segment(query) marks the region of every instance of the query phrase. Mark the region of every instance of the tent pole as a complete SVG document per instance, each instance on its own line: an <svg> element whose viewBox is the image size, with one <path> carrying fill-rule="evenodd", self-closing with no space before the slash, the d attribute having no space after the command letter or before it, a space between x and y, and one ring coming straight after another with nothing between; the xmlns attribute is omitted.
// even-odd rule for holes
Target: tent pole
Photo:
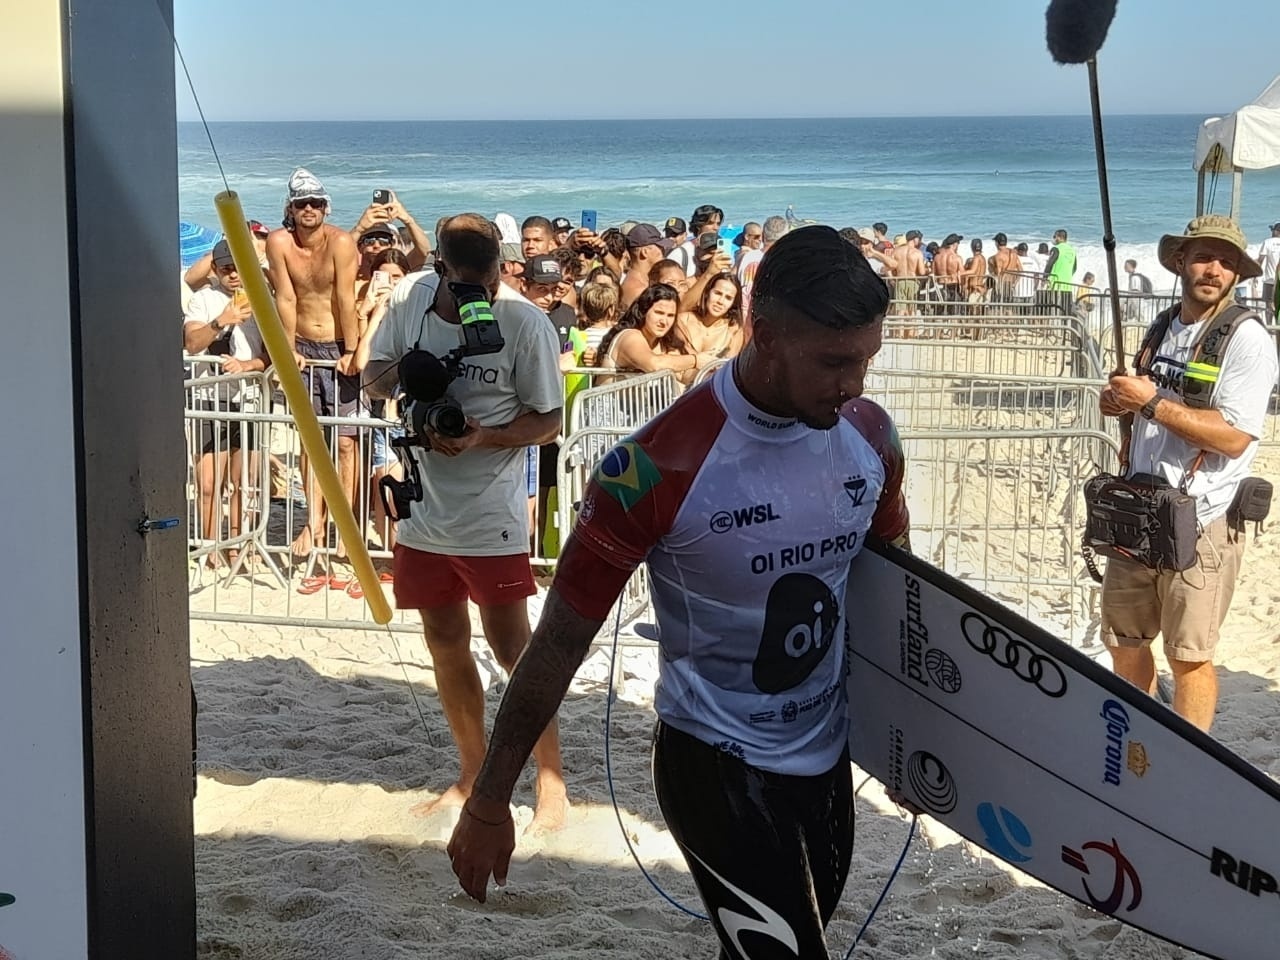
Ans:
<svg viewBox="0 0 1280 960"><path fill-rule="evenodd" d="M1238 223L1240 222L1241 200L1242 190L1243 170L1239 167L1233 167L1233 176L1231 210L1231 217Z"/></svg>
<svg viewBox="0 0 1280 960"><path fill-rule="evenodd" d="M1196 216L1201 216L1205 212L1204 208L1205 194L1205 167L1200 167L1197 172Z"/></svg>

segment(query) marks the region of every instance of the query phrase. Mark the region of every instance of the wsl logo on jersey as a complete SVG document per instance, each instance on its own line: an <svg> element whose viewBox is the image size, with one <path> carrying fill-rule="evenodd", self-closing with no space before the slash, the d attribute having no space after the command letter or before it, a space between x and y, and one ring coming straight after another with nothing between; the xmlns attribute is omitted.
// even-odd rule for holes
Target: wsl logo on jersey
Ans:
<svg viewBox="0 0 1280 960"><path fill-rule="evenodd" d="M746 507L736 508L731 511L720 511L714 514L710 521L710 529L716 533L725 533L737 528L768 523L782 519L774 510L773 502Z"/></svg>
<svg viewBox="0 0 1280 960"><path fill-rule="evenodd" d="M601 460L593 475L598 486L628 511L661 481L661 475L657 467L636 441L623 441Z"/></svg>

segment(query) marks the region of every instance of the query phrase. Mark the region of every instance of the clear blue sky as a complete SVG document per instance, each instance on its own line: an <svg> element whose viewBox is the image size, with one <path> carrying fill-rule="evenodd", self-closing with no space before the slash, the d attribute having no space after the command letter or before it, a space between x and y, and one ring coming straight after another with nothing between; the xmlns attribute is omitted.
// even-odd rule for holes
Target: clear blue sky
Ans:
<svg viewBox="0 0 1280 960"><path fill-rule="evenodd" d="M674 3L621 2L540 4L510 0L363 2L336 0L222 0L214 5L177 0L176 32L209 119L500 119L1087 114L1086 70L1053 65L1044 45L1044 0L684 0ZM1240 5L1241 20L1206 0L1122 0L1100 59L1104 110L1110 113L1220 113L1253 100L1280 67L1280 1ZM177 90L179 119L196 119L184 81Z"/></svg>

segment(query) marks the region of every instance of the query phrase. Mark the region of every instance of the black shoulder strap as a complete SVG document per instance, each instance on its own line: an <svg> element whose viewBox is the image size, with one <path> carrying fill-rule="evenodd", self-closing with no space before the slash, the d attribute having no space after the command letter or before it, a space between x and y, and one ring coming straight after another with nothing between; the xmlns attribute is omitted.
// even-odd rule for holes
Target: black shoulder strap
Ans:
<svg viewBox="0 0 1280 960"><path fill-rule="evenodd" d="M1197 340L1193 354L1193 361L1219 367L1231 338L1242 322L1249 319L1255 319L1262 323L1262 319L1255 311L1237 304L1231 304L1222 311L1201 334Z"/></svg>
<svg viewBox="0 0 1280 960"><path fill-rule="evenodd" d="M1140 376L1147 375L1150 371L1150 366L1155 354L1166 335L1172 322L1174 312L1181 307L1176 304L1158 314L1146 332L1140 345L1134 356L1133 361L1136 373Z"/></svg>

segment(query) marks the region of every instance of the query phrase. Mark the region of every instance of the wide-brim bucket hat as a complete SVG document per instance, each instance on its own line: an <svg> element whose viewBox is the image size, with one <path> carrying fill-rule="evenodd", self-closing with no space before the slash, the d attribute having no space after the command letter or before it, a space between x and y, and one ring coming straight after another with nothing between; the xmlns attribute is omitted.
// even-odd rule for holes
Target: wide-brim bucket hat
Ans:
<svg viewBox="0 0 1280 960"><path fill-rule="evenodd" d="M1235 220L1228 216L1217 214L1208 214L1197 217L1190 221L1184 234L1167 234L1161 238L1158 248L1158 260L1169 272L1178 273L1174 258L1191 241L1201 239L1215 239L1229 243L1239 251L1240 255L1237 265L1238 278L1243 281L1261 276L1261 266L1249 255L1245 235Z"/></svg>

